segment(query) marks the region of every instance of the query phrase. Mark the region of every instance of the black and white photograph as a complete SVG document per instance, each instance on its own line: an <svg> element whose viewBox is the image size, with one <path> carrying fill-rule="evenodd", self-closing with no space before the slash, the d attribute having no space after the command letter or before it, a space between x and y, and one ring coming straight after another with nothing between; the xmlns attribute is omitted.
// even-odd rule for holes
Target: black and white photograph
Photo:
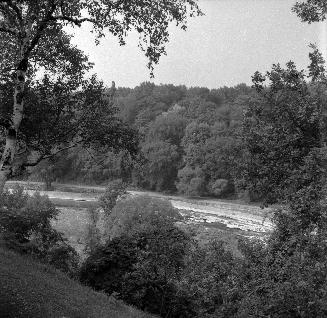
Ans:
<svg viewBox="0 0 327 318"><path fill-rule="evenodd" d="M327 0L0 0L0 318L327 318Z"/></svg>

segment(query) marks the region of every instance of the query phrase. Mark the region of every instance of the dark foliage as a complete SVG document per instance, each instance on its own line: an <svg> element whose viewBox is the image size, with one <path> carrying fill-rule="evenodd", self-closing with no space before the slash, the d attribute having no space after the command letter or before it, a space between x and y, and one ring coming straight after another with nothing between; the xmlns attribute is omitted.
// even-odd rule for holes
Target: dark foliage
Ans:
<svg viewBox="0 0 327 318"><path fill-rule="evenodd" d="M55 230L51 225L51 221L55 219L59 212L46 196L42 196L36 192L32 197L25 193L23 188L17 187L12 192L6 191L0 196L0 238L4 243L6 247L22 254L29 254L44 262L51 264L57 268L71 275L75 275L78 265L79 259L75 250L68 245L62 234Z"/></svg>
<svg viewBox="0 0 327 318"><path fill-rule="evenodd" d="M239 135L242 119L242 113L254 94L254 90L245 85L239 85L233 88L226 87L215 90L211 90L204 88L187 88L183 86L163 85L156 85L152 83L144 83L133 89L118 88L114 104L119 110L121 119L137 131L140 143L139 154L133 158L127 151L114 151L109 148L95 147L84 149L78 148L62 155L56 159L60 168L54 171L67 171L63 175L57 174L57 179L64 181L78 181L92 183L106 183L112 180L121 178L135 186L147 189L168 192L179 192L188 195L208 195L222 197L233 195L235 191L236 169L242 150ZM201 139L195 138L201 126L207 126L208 133ZM198 172L189 177L185 173L190 169ZM122 144L129 148L129 144L123 140Z"/></svg>
<svg viewBox="0 0 327 318"><path fill-rule="evenodd" d="M134 305L143 310L166 317L190 317L191 308L189 299L181 292L175 282L180 276L184 265L183 260L187 247L190 243L189 237L183 232L177 228L169 221L165 221L153 215L153 222L144 224L141 230L132 231L129 236L125 235L115 237L104 246L100 247L91 254L82 266L80 277L82 282L98 290L102 290L109 294L114 294L128 303Z"/></svg>

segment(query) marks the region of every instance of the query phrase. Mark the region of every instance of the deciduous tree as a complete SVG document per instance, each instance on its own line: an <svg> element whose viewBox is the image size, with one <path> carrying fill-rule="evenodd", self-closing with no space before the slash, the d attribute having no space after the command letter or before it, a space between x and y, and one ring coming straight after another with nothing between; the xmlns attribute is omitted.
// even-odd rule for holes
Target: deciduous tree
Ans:
<svg viewBox="0 0 327 318"><path fill-rule="evenodd" d="M91 1L81 0L44 0L40 1L12 0L0 0L0 60L1 82L7 82L11 80L13 99L13 105L10 105L11 115L1 121L6 135L6 142L0 163L0 191L11 172L16 153L17 137L25 112L24 107L26 91L28 82L36 71L45 71L49 72L58 79L64 80L67 70L72 70L77 67L71 74L76 73L79 80L89 67L84 57L80 51L70 46L69 38L64 30L65 25L80 26L84 23L90 23L96 36L96 42L105 35L106 31L118 37L119 43L123 46L127 32L134 28L140 35L139 46L145 53L149 61L148 65L152 74L153 64L158 63L160 56L165 53L165 44L169 39L168 26L170 22L174 22L185 30L187 17L201 14L195 0L171 0L167 1L121 0L116 1L96 0ZM67 60L67 51L71 58ZM67 50L62 50L63 45Z"/></svg>

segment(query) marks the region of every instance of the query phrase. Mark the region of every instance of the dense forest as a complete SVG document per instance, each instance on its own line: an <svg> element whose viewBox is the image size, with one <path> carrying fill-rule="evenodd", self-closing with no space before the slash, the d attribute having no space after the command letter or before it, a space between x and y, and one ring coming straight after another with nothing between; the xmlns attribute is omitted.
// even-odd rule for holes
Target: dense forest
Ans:
<svg viewBox="0 0 327 318"><path fill-rule="evenodd" d="M292 61L283 66L276 64L266 74L254 73L252 88L242 84L235 87L212 90L145 83L134 89L119 89L113 107L121 124L137 134L136 147L112 152L111 147L98 149L92 146L60 152L60 156L53 156L50 162L43 161L39 174L45 176L70 177L61 181L100 181L109 183L107 189L100 199L98 208L89 208L90 221L85 251L86 257L80 264L78 255L51 226L50 220L59 214L49 200L38 195L30 197L19 188L12 193L6 191L2 196L3 206L0 219L7 248L33 255L78 279L81 283L118 298L145 311L165 317L323 317L327 314L326 301L326 167L326 97L327 87L325 66L321 53L313 45L308 71L298 70ZM161 191L176 191L188 195L205 195L224 196L247 193L248 199L257 200L264 206L276 205L270 216L275 229L268 235L255 238L237 237L237 247L234 251L218 239L205 244L195 238L191 227L185 226L182 215L167 201L146 196L127 196L126 186L130 184ZM32 219L33 209L40 211ZM104 228L99 227L99 222L103 222Z"/></svg>
<svg viewBox="0 0 327 318"><path fill-rule="evenodd" d="M48 179L63 182L78 182L104 184L115 179L121 179L135 187L143 189L173 193L177 192L190 196L206 196L225 197L243 193L236 185L238 162L242 153L241 134L243 113L250 103L258 97L254 89L243 84L230 88L226 87L210 90L203 87L186 88L185 86L161 85L145 82L133 89L123 88L118 88L115 97L114 106L117 110L118 117L127 125L134 130L138 140L139 153L132 157L128 151L114 151L110 149L97 148L93 147L83 149L77 148L61 154L44 163L36 168L37 172L32 175L31 179L44 181Z"/></svg>
<svg viewBox="0 0 327 318"><path fill-rule="evenodd" d="M327 313L326 302L326 136L326 77L324 61L320 52L313 46L310 55L311 62L307 71L298 70L292 61L284 67L276 63L266 74L254 73L252 89L242 85L230 89L224 88L219 90L195 89L183 90L187 94L183 99L165 106L165 112L153 115L153 119L142 125L141 149L148 165L143 178L151 184L148 173L152 171L154 156L147 156L152 143L157 155L164 146L156 148L156 144L165 145L170 148L163 160L181 149L181 161L169 159L166 166L162 164L155 167L175 167L176 187L179 191L209 191L219 182L219 190L223 179L232 187L247 190L265 206L277 204L271 216L275 226L270 235L256 239L238 238L238 254L217 240L204 245L192 237L192 233L177 226L181 216L168 204L148 197L130 198L119 201L114 205L106 198L121 194L122 183L111 184L101 204L108 216L105 236L110 238L106 244L92 242L90 255L81 268L80 278L82 282L111 294L116 292L124 301L164 317L325 317ZM152 87L152 93L167 87L145 84L144 88ZM130 124L136 125L142 111L131 117ZM156 175L154 181L161 181L166 168ZM126 107L128 98L124 97L120 102ZM198 113L199 105L206 105L205 109ZM181 162L180 170L172 164L176 162ZM215 159L214 164L210 161L211 156Z"/></svg>
<svg viewBox="0 0 327 318"><path fill-rule="evenodd" d="M91 23L98 43L107 29L124 46L127 31L134 29L140 34L139 45L146 55L151 75L154 66L164 54L169 35L168 26L171 21L186 30L186 19L203 14L194 0L138 1L0 1L0 151L0 316L6 318L66 316L88 318L106 317L115 311L117 317L145 317L149 314L167 318L240 318L251 317L322 318L327 316L327 206L326 202L327 148L327 72L323 55L315 45L310 45L309 66L303 71L292 60L284 65L275 64L264 73L254 72L251 87L244 84L214 89L143 83L133 89L113 86L108 89L96 75L85 77L92 66L85 54L71 43L71 36L64 31L67 24L79 26L85 22ZM209 242L200 241L187 217L167 200L153 196L129 194L130 187L200 197L205 196L247 200L249 210L254 200L270 210L266 216L272 223L271 231L259 234L236 232L234 250L217 237ZM54 182L100 184L107 187L96 200L79 202L63 199L59 202L30 189L8 185L7 179L43 180L50 191ZM69 240L74 233L58 231L56 224L65 210L68 217L63 222L71 226L73 212L80 218L87 214L82 252L75 249ZM303 22L311 23L326 20L327 8L324 0L309 0L294 5L293 10ZM94 290L102 293L100 307L95 304L97 295ZM136 307L146 314L124 306L120 302ZM88 294L92 296L92 305L86 305ZM61 286L68 286L64 294Z"/></svg>

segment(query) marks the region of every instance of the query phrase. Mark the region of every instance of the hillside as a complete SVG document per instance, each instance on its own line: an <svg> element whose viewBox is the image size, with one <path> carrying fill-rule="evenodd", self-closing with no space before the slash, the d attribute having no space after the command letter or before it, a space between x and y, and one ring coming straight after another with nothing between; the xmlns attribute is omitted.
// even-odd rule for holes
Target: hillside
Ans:
<svg viewBox="0 0 327 318"><path fill-rule="evenodd" d="M150 318L151 316L141 312L101 293L96 292L86 287L82 286L62 273L48 266L36 262L27 257L23 257L5 249L0 246L0 318L60 318L64 317L68 318L133 318Z"/></svg>

